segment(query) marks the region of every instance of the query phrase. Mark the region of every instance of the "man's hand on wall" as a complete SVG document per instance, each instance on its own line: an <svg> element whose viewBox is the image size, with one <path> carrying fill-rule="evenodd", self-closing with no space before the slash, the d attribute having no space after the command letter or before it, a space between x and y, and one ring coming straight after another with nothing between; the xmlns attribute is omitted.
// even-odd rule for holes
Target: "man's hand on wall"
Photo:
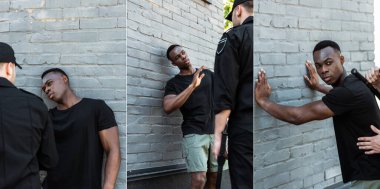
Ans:
<svg viewBox="0 0 380 189"><path fill-rule="evenodd" d="M272 91L271 87L268 82L266 78L266 74L264 70L262 69L261 69L258 74L258 79L256 80L255 97L256 101L258 104L258 105L262 106L262 103L268 100L269 96L270 96Z"/></svg>

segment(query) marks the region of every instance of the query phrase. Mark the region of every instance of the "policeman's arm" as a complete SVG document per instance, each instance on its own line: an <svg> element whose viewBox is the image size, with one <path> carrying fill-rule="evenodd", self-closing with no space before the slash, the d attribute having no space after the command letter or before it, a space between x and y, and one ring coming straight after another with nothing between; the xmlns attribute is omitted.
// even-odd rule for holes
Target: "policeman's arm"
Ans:
<svg viewBox="0 0 380 189"><path fill-rule="evenodd" d="M218 155L219 155L221 146L222 138L222 133L224 130L226 126L227 122L227 120L231 112L231 110L229 109L227 109L220 112L215 115L215 124L214 135L214 139L212 151L214 158L217 159Z"/></svg>
<svg viewBox="0 0 380 189"><path fill-rule="evenodd" d="M295 107L280 105L273 102L268 99L271 93L271 88L266 78L264 71L260 71L258 81L256 81L256 85L255 94L256 101L259 106L274 117L283 121L294 124L299 125L310 121L317 120L322 120L334 116L334 114L321 100L310 103L304 105L299 107Z"/></svg>
<svg viewBox="0 0 380 189"><path fill-rule="evenodd" d="M46 120L45 127L43 131L42 130L40 149L39 147L38 153L37 155L41 171L42 170L48 170L56 166L58 162L58 153L56 147L54 132L52 122L49 116L47 111L45 112L44 112Z"/></svg>
<svg viewBox="0 0 380 189"><path fill-rule="evenodd" d="M366 155L375 154L380 154L380 130L375 127L376 126L371 125L371 127L370 127L373 132L377 134L378 135L373 136L361 137L358 138L358 141L357 146L358 146L360 150L364 150Z"/></svg>
<svg viewBox="0 0 380 189"><path fill-rule="evenodd" d="M206 74L201 74L200 76L200 72L206 67L203 66L197 70L194 75L192 83L183 91L180 94L176 95L172 94L168 95L165 96L163 100L163 108L165 112L165 113L169 114L178 109L184 104L192 93L200 84L202 79L205 75Z"/></svg>
<svg viewBox="0 0 380 189"><path fill-rule="evenodd" d="M106 154L106 162L104 170L104 176L103 189L113 189L115 186L116 179L118 174L121 160L120 149L119 140L118 127L115 126L110 128L99 131L99 135L101 142L103 148Z"/></svg>

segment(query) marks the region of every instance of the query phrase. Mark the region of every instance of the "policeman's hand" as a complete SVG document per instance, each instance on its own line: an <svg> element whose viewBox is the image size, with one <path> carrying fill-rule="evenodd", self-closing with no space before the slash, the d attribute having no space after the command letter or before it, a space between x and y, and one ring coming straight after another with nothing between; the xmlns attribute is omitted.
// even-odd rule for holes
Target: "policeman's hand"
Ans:
<svg viewBox="0 0 380 189"><path fill-rule="evenodd" d="M304 75L304 78L305 82L310 89L314 90L318 90L319 86L320 88L319 78L318 80L318 75L315 69L309 60L307 60L306 63L306 67L309 73L310 77L309 77L306 75Z"/></svg>
<svg viewBox="0 0 380 189"><path fill-rule="evenodd" d="M212 154L214 157L216 161L218 158L218 154L219 156L221 146L222 138L222 133L214 133L214 139L212 147Z"/></svg>
<svg viewBox="0 0 380 189"><path fill-rule="evenodd" d="M271 87L268 82L266 78L266 74L264 70L262 69L261 69L258 74L258 79L256 80L255 97L257 103L261 106L261 103L266 100L268 100L269 96L271 95L271 91L272 91Z"/></svg>
<svg viewBox="0 0 380 189"><path fill-rule="evenodd" d="M380 130L375 127L376 126L371 125L371 130L377 134L376 136L368 137L362 137L358 138L358 141L357 146L358 146L360 150L365 150L365 154L379 154L380 152Z"/></svg>
<svg viewBox="0 0 380 189"><path fill-rule="evenodd" d="M226 150L224 154L225 159L228 159L228 146L226 146Z"/></svg>
<svg viewBox="0 0 380 189"><path fill-rule="evenodd" d="M379 90L380 88L380 77L379 68L376 67L366 72L365 76L369 83L371 83L375 88Z"/></svg>
<svg viewBox="0 0 380 189"><path fill-rule="evenodd" d="M200 75L200 73L203 69L207 69L205 68L207 67L203 66L197 70L194 74L193 79L191 85L194 88L198 87L200 84L202 79L205 75L204 73Z"/></svg>

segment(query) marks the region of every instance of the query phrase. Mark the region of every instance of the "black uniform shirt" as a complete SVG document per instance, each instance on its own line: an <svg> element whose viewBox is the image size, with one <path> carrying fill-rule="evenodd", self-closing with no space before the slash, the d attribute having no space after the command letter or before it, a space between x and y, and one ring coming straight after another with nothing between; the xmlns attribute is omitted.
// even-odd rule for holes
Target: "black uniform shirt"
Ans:
<svg viewBox="0 0 380 189"><path fill-rule="evenodd" d="M40 98L30 93L18 89L10 82L7 79L0 77L0 188L19 189L41 189L39 173L40 168L47 169L56 165L58 160L53 131L52 123L49 117L47 108Z"/></svg>
<svg viewBox="0 0 380 189"><path fill-rule="evenodd" d="M218 45L215 59L214 92L215 114L227 109L231 109L231 114L229 118L229 122L230 128L237 127L244 129L251 132L253 131L253 16L249 16L241 25L234 27L230 30L224 33Z"/></svg>

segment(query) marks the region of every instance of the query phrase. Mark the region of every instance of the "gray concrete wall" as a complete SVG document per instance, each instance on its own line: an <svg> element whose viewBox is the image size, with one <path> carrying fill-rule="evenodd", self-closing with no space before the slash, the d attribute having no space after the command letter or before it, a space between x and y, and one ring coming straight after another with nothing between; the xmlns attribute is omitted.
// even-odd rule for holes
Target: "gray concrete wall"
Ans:
<svg viewBox="0 0 380 189"><path fill-rule="evenodd" d="M345 67L348 72L354 67L360 70L367 70L374 65L373 0L276 0L256 0L255 5L255 24L254 29L255 37L254 41L255 49L255 78L259 68L264 68L266 72L273 89L271 99L276 102L288 105L301 105L312 101L321 99L322 95L307 88L303 80L306 69L304 64L306 59L312 60L312 50L319 40L330 39L338 42L346 59ZM254 172L255 188L287 188L291 189L304 188L323 188L338 182L342 181L333 127L332 120L316 121L296 126L275 119L256 106L255 110L254 159Z"/></svg>
<svg viewBox="0 0 380 189"><path fill-rule="evenodd" d="M16 85L43 97L50 107L54 105L42 94L40 76L43 71L52 67L60 67L67 71L70 77L72 86L77 94L84 97L104 99L114 112L119 126L122 157L122 163L117 182L117 189L125 188L126 182L126 97L126 12L126 0L120 0L18 0L0 0L0 41L8 43L13 46L16 53L17 61L23 66L23 70L16 70L17 74Z"/></svg>
<svg viewBox="0 0 380 189"><path fill-rule="evenodd" d="M181 44L189 55L190 60L195 67L205 66L212 69L214 64L214 57L218 41L223 31L223 0L208 1L210 4L203 0L128 0L127 7L127 89L127 134L127 153L128 157L127 170L131 172L138 170L175 165L181 165L185 163L182 152L182 135L181 128L182 116L179 110L167 116L162 109L162 100L166 82L172 77L179 72L178 68L171 65L166 57L166 49L172 44ZM167 178L152 179L129 183L128 186L153 186L161 179L168 179ZM172 175L185 185L189 182L182 179L184 175Z"/></svg>

